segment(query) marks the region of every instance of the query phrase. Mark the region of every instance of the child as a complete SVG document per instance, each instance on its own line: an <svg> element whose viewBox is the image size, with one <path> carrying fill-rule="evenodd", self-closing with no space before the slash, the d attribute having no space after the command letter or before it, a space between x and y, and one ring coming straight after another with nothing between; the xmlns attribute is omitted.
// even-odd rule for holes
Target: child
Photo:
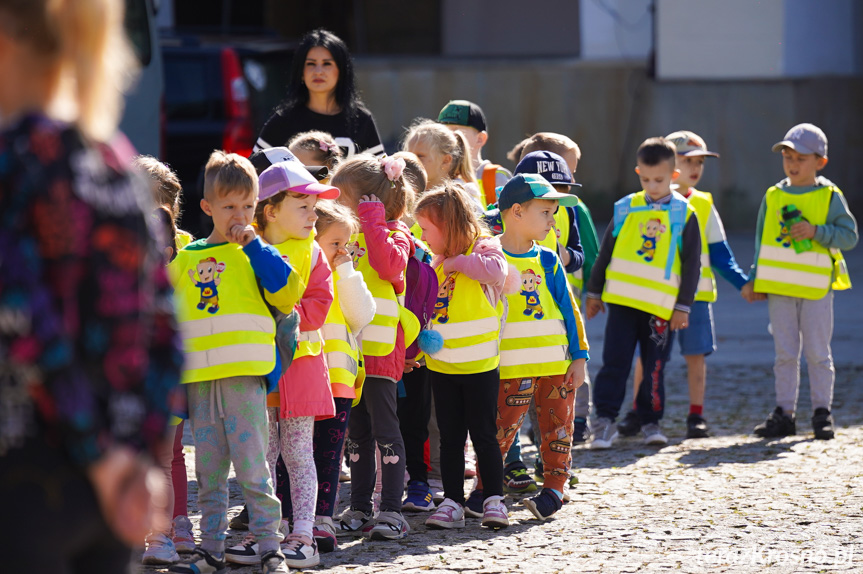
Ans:
<svg viewBox="0 0 863 574"><path fill-rule="evenodd" d="M485 480L482 525L494 528L507 527L509 521L502 494L503 468L496 433L495 419L498 393L500 356L499 341L502 290L507 277L507 264L498 240L487 236L478 220L465 191L457 184L449 183L438 189L426 193L418 203L415 214L423 232L423 237L435 255L433 262L439 281L438 305L432 321L432 329L443 337L443 349L426 357L441 437L441 469L445 498L425 524L432 528L464 527L464 446L469 431L477 455L479 471Z"/></svg>
<svg viewBox="0 0 863 574"><path fill-rule="evenodd" d="M205 168L202 210L214 220L211 236L186 246L168 267L175 289L175 301L185 347L185 370L182 381L188 385L189 419L195 439L198 500L201 511L201 547L195 549L190 563L172 566L170 571L187 574L225 570L225 530L227 525L228 471L232 462L249 509L250 529L257 539L264 573L289 572L279 545L283 537L279 534L280 507L266 462L267 421L266 394L278 369L275 341L275 323L266 302L289 313L300 297L301 287L298 276L273 247L266 246L257 236L252 224L258 195L258 180L251 162L241 156L214 151Z"/></svg>
<svg viewBox="0 0 863 574"><path fill-rule="evenodd" d="M340 463L352 405L359 395L359 388L364 378L356 335L373 319L377 306L360 273L354 269L351 254L347 251L351 236L359 232L359 223L355 215L346 207L331 201L319 201L316 206L316 240L333 271L333 290L334 300L321 330L336 413L335 417L315 422L313 438L314 456L318 480L318 488L314 535L320 552L335 551L337 531L332 519L337 504Z"/></svg>
<svg viewBox="0 0 863 574"><path fill-rule="evenodd" d="M851 213L839 188L818 173L827 163L827 137L817 126L805 123L793 127L772 149L781 152L786 179L769 188L762 202L757 220L755 262L741 294L750 302L759 294L766 294L776 353L774 367L777 408L753 432L768 439L796 434L795 412L799 388L801 343L808 367L813 415L811 420L815 439L826 440L834 439L834 422L831 411L835 375L830 346L833 322L832 290L851 288L841 249L848 250L855 246L859 238L856 221Z"/></svg>
<svg viewBox="0 0 863 574"><path fill-rule="evenodd" d="M720 157L716 153L708 151L704 140L691 131L677 131L664 138L677 148L676 167L680 171L678 191L687 199L696 211L702 242L702 258L701 276L689 320L689 327L678 332L680 351L686 361L690 401L690 411L686 421L687 425L686 439L704 438L709 436L708 426L703 416L706 376L705 356L717 350L713 321L712 302L718 298L713 268L740 291L748 279L739 267L727 242L723 225L710 193L700 191L695 188L702 176L706 157ZM634 409L628 413L617 427L622 436L634 436L640 429L640 422ZM635 364L634 381L642 382L643 369L639 358Z"/></svg>
<svg viewBox="0 0 863 574"><path fill-rule="evenodd" d="M603 348L603 364L595 380L594 399L598 417L593 429L590 449L609 449L618 435L614 421L621 407L636 345L640 347L643 364L651 366L648 383L640 387L636 402L646 444L666 444L667 440L659 425L664 409L664 369L669 357L675 331L688 326L688 317L696 292L700 275L701 236L694 208L670 187L678 172L675 167L676 148L663 138L649 138L638 149L636 167L643 189L616 202L614 223L608 226L588 285L587 318L591 319L608 304L608 318L605 331L606 344Z"/></svg>
<svg viewBox="0 0 863 574"><path fill-rule="evenodd" d="M488 140L487 122L483 111L477 104L464 100L451 100L441 109L437 121L452 130L461 132L465 136L470 152L470 156L476 171L475 176L483 199L489 196L489 191L493 196L494 190L485 190L486 180L496 188L504 185L512 176L510 172L501 166L493 164L488 160L483 159L481 153ZM493 171L493 180L486 177L486 170Z"/></svg>
<svg viewBox="0 0 863 574"><path fill-rule="evenodd" d="M286 563L293 568L313 567L319 563L319 555L312 535L315 516L317 478L312 449L313 424L316 417L333 417L335 412L326 363L323 353L320 332L333 300L332 276L327 262L314 242L315 205L319 198L332 199L338 197L338 189L318 183L298 161L289 160L272 165L260 174L258 203L255 213L256 223L265 240L282 254L299 276L304 288L301 299L295 306L300 318L299 342L291 365L280 378L278 392L268 395L269 444L267 460L274 483L276 483L276 462L280 453L290 478L290 486L281 492L283 518L292 515L293 529L282 545ZM257 554L254 537L248 537L241 545L227 549L227 561L242 564L253 562Z"/></svg>
<svg viewBox="0 0 863 574"><path fill-rule="evenodd" d="M407 131L404 138L403 149L414 153L422 163L426 170L429 189L442 185L446 180L453 180L462 184L480 208L484 205L476 180L466 138L461 132L449 130L442 125L427 119L417 119Z"/></svg>
<svg viewBox="0 0 863 574"><path fill-rule="evenodd" d="M405 336L399 320L401 309L398 297L405 291L405 269L414 249L409 230L400 220L412 202L414 193L403 175L404 161L388 157L379 159L366 155L351 159L339 166L331 182L341 190L339 202L357 212L362 230L349 245L355 268L361 273L375 300L376 312L371 322L361 333L361 347L366 374L361 400L351 413L347 449L351 463L351 505L340 517L340 528L343 533L383 540L401 539L407 536L410 526L401 514L401 496L404 484L405 452L397 414L397 383L402 377L405 360ZM372 499L376 476L375 453L376 447L382 451L382 489L379 515L374 519Z"/></svg>
<svg viewBox="0 0 863 574"><path fill-rule="evenodd" d="M287 147L302 164L309 166L326 166L331 174L338 164L344 157L342 150L331 135L325 132L317 131L308 131L296 135L288 142Z"/></svg>
<svg viewBox="0 0 863 574"><path fill-rule="evenodd" d="M172 564L180 560L178 553L190 553L196 548L192 534L192 525L187 515L187 475L182 445L183 421L180 417L172 417L168 433L171 446L171 452L164 452L161 462L166 476L168 511L172 517L171 531L158 533L154 532L149 535L146 540L147 547L142 556L142 563L150 565ZM157 212L172 231L172 240L165 248L166 262L171 261L179 251L194 238L187 232L177 229L176 221L180 214L180 199L182 191L177 175L167 166L152 156L141 155L135 158L132 164L147 177L155 201L158 206Z"/></svg>

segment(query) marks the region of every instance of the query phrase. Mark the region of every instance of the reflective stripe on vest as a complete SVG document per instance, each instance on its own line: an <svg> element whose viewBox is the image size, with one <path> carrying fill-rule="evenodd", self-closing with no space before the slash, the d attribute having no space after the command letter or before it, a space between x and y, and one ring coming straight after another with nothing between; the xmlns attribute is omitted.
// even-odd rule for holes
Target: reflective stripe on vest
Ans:
<svg viewBox="0 0 863 574"><path fill-rule="evenodd" d="M711 194L697 190L691 188L691 194L687 199L695 210L698 221L702 247L701 262L701 272L695 299L697 301L714 302L717 298L717 291L714 273L710 265L709 248L707 241L706 228L712 213L713 205L713 199Z"/></svg>
<svg viewBox="0 0 863 574"><path fill-rule="evenodd" d="M831 286L833 273L833 260L828 249L812 240L812 248L802 253L796 253L787 227L782 220L781 211L785 205L795 205L812 225L823 225L826 220L833 191L840 192L832 187L825 187L802 194L790 194L775 186L768 189L765 202L766 206L763 229L758 257L754 287L756 292L808 299L821 299L827 294Z"/></svg>
<svg viewBox="0 0 863 574"><path fill-rule="evenodd" d="M185 383L205 381L235 376L261 376L269 374L275 367L275 322L266 304L261 297L255 275L247 256L239 245L226 243L212 246L193 244L180 251L167 268L174 286L174 298L179 329L183 342L185 362L181 381Z"/></svg>
<svg viewBox="0 0 863 574"><path fill-rule="evenodd" d="M358 345L347 324L340 306L337 286L338 280L338 273L333 270L334 300L324 324L320 330L324 340L323 347L329 372L331 384L341 384L354 389L359 369L359 354Z"/></svg>
<svg viewBox="0 0 863 574"><path fill-rule="evenodd" d="M376 303L376 312L370 324L364 328L359 336L362 354L368 356L388 356L395 348L399 318L398 300L392 283L381 279L378 273L370 266L364 234L360 233L352 237L352 241L348 246L348 251L352 254L355 269L361 273L369 290L372 294ZM390 231L389 236L392 237L398 231Z"/></svg>
<svg viewBox="0 0 863 574"><path fill-rule="evenodd" d="M317 258L321 256L320 249L314 241L315 235L314 230L307 239L291 239L274 246L290 264L295 272L299 273L304 285L308 285L313 265L317 264ZM297 348L294 355L295 360L303 357L319 355L322 351L321 337L315 330L314 331L300 332L297 342Z"/></svg>
<svg viewBox="0 0 863 574"><path fill-rule="evenodd" d="M443 348L439 352L425 357L429 370L450 374L473 374L486 372L494 369L499 365L500 355L499 343L500 311L491 305L480 283L459 272L446 276L440 264L436 270L439 282L438 299L430 328L440 333L444 340ZM472 253L473 245L466 254Z"/></svg>
<svg viewBox="0 0 863 574"><path fill-rule="evenodd" d="M553 273L544 269L540 249L535 247L528 253L518 256L503 252L509 265L516 268L520 275L522 288L520 292L506 295L508 312L501 338L501 359L500 372L501 379L510 379L524 377L554 376L564 374L569 366L569 342L563 317L548 287L553 278Z"/></svg>
<svg viewBox="0 0 863 574"><path fill-rule="evenodd" d="M602 297L605 302L631 307L668 320L672 315L679 291L681 266L677 242L673 245L671 239L670 211L659 209L629 211L621 225L606 274L606 282ZM646 206L645 192L641 191L621 200L629 201L632 208ZM680 202L685 211L684 224L695 210L678 194L672 193L671 202ZM672 256L670 268L667 263Z"/></svg>

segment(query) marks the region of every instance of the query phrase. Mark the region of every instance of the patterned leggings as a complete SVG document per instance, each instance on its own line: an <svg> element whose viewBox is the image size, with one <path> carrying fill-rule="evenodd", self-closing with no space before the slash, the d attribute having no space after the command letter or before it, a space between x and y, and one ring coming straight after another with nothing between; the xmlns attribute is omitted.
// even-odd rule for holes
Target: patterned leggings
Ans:
<svg viewBox="0 0 863 574"><path fill-rule="evenodd" d="M295 528L307 522L309 531L314 521L318 483L312 447L312 438L314 421L314 417L300 417L285 419L278 419L278 407L267 408L269 419L269 439L267 459L273 481L276 485L276 462L280 452L290 478L290 503ZM280 495L284 490L277 487L277 491ZM287 507L287 501L283 501L283 507ZM283 510L283 517L287 514Z"/></svg>

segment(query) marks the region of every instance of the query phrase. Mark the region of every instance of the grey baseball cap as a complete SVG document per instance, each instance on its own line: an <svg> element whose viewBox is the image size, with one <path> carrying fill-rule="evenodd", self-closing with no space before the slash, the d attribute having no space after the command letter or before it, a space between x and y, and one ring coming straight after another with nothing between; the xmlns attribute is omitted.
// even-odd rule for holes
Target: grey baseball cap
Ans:
<svg viewBox="0 0 863 574"><path fill-rule="evenodd" d="M783 140L775 144L771 150L775 152L780 151L784 147L788 147L802 154L815 154L823 157L827 157L827 138L823 131L815 125L808 123L802 123L791 128L786 134Z"/></svg>

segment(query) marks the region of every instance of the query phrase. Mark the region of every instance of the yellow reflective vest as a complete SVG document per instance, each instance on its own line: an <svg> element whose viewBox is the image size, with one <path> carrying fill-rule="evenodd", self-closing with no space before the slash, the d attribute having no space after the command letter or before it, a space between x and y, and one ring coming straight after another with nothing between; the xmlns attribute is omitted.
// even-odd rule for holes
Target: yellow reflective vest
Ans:
<svg viewBox="0 0 863 574"><path fill-rule="evenodd" d="M566 248L568 243L572 222L570 218L569 210L564 207L559 207L554 216L555 224L547 236L539 244L550 249L559 254L558 243ZM584 284L584 276L583 267L581 267L573 273L567 273L566 276L570 284L580 292L582 291Z"/></svg>
<svg viewBox="0 0 863 574"><path fill-rule="evenodd" d="M717 290L715 276L710 264L709 247L706 232L706 227L713 209L713 199L712 194L692 189L688 200L695 211L698 221L701 238L702 249L701 254L701 272L695 298L695 301L714 302L717 298Z"/></svg>
<svg viewBox="0 0 863 574"><path fill-rule="evenodd" d="M661 208L661 204L653 204L647 209L637 210L647 207L644 190L623 198L618 203L628 200L632 210L628 213L617 236L611 259L606 270L606 280L602 298L604 302L628 306L668 320L672 315L679 291L681 267L679 253L679 240L672 245L671 212ZM679 194L672 192L671 202L681 202L685 213L683 225L694 212L692 206ZM671 267L667 267L668 257L673 257Z"/></svg>
<svg viewBox="0 0 863 574"><path fill-rule="evenodd" d="M498 367L500 360L499 344L501 304L496 308L492 306L485 294L480 283L460 273L444 274L442 262L436 269L439 283L439 290L431 325L431 329L440 333L444 341L443 347L439 352L426 356L427 367L432 371L450 374L474 374L488 372ZM466 256L474 250L472 245L467 251Z"/></svg>
<svg viewBox="0 0 863 574"><path fill-rule="evenodd" d="M362 232L353 236L348 246L348 250L353 259L355 269L362 274L366 284L375 300L376 306L376 313L370 324L361 331L361 350L363 355L370 356L386 356L394 352L400 315L400 306L398 298L392 283L382 279L369 263L366 241ZM390 231L391 238L398 231Z"/></svg>
<svg viewBox="0 0 863 574"><path fill-rule="evenodd" d="M175 290L174 295L177 318L183 342L185 364L181 382L186 383L212 380L235 376L265 376L275 369L275 322L262 296L255 275L248 258L237 243L210 244L191 244L179 252L168 268Z"/></svg>
<svg viewBox="0 0 863 574"><path fill-rule="evenodd" d="M337 283L339 278L337 273L334 269L333 273L334 293L334 300L321 331L324 339L324 348L331 384L340 384L353 389L362 383L358 379L362 372L361 365L362 356L359 352L359 346L345 318L339 302Z"/></svg>
<svg viewBox="0 0 863 574"><path fill-rule="evenodd" d="M321 253L320 248L314 240L315 235L313 231L307 239L291 239L274 246L290 264L302 281L302 290L308 285L312 268L316 265ZM297 349L294 355L294 359L310 356L318 356L322 350L322 339L319 330L301 331L298 340Z"/></svg>
<svg viewBox="0 0 863 574"><path fill-rule="evenodd" d="M842 193L838 188L828 186L803 194L790 194L775 186L768 189L766 196L766 208L757 265L754 288L756 292L808 299L821 299L829 292L832 283L835 289L850 288L850 282L841 252L824 247L813 240L811 249L799 254L794 249L788 228L781 219L782 206L794 204L801 212L803 217L814 225L826 224L832 193Z"/></svg>
<svg viewBox="0 0 863 574"><path fill-rule="evenodd" d="M500 377L504 379L561 375L566 373L570 363L569 343L564 319L548 287L553 278L544 272L539 249L521 256L504 253L508 262L519 270L521 281L521 292L507 295L508 313L501 337Z"/></svg>

